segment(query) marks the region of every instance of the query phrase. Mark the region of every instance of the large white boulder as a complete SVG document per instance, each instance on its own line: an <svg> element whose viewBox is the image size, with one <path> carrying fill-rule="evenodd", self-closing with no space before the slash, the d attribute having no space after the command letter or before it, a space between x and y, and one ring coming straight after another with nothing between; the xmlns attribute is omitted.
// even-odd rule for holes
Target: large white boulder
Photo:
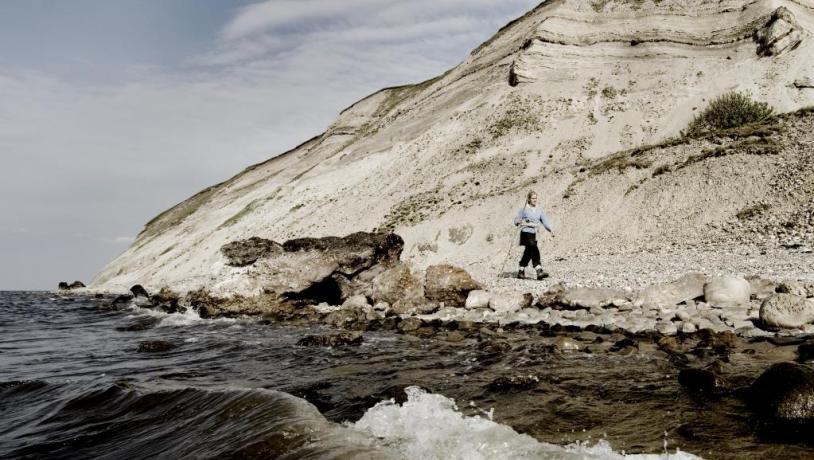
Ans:
<svg viewBox="0 0 814 460"><path fill-rule="evenodd" d="M749 282L742 277L732 276L723 276L712 279L704 285L704 296L706 302L718 306L746 305L749 302L751 294L751 286Z"/></svg>
<svg viewBox="0 0 814 460"><path fill-rule="evenodd" d="M814 299L807 299L803 297L785 293L777 293L765 300L761 306L759 315L762 323L765 327L772 329L792 329L801 328L807 324L814 322Z"/></svg>

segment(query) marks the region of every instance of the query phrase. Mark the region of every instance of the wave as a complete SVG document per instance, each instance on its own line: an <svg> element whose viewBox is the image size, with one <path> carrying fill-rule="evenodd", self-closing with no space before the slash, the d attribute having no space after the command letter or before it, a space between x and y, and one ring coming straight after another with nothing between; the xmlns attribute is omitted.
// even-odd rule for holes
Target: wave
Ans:
<svg viewBox="0 0 814 460"><path fill-rule="evenodd" d="M597 459L688 460L699 458L683 452L652 455L625 455L613 451L607 442L602 441L592 446L579 444L562 446L541 442L485 417L463 415L451 399L413 387L407 389L408 400L400 406L390 400L370 408L357 423L338 424L328 421L307 401L279 391L260 389L219 388L215 389L183 388L160 390L132 387L123 383L88 390L76 383L60 384L33 381L0 383L0 417L5 423L0 429L0 458L181 458L378 459L541 459Z"/></svg>
<svg viewBox="0 0 814 460"><path fill-rule="evenodd" d="M174 313L168 313L155 309L141 307L131 303L129 309L137 315L154 317L159 319L158 327L180 327L193 325L201 323L220 325L235 325L238 320L234 318L223 318L207 319L201 318L198 312L191 308L187 308L184 312Z"/></svg>
<svg viewBox="0 0 814 460"><path fill-rule="evenodd" d="M538 441L530 436L518 433L511 428L491 420L491 413L487 413L488 418L477 416L466 416L459 411L454 401L441 395L428 393L417 387L409 387L405 390L409 399L401 406L391 401L382 402L367 411L359 421L348 426L380 439L381 445L412 459L447 459L452 460L507 459L591 459L688 460L700 458L683 452L648 455L626 455L615 452L605 440L594 445L576 444L563 447Z"/></svg>

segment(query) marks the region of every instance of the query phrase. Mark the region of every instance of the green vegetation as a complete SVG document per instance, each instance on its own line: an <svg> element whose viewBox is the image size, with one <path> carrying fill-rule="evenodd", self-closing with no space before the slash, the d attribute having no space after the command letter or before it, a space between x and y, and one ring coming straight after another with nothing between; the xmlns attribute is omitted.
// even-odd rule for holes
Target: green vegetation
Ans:
<svg viewBox="0 0 814 460"><path fill-rule="evenodd" d="M142 231L138 236L138 240L144 240L157 235L169 228L176 226L182 222L210 200L219 189L221 184L207 188L190 198L162 213L147 223Z"/></svg>
<svg viewBox="0 0 814 460"><path fill-rule="evenodd" d="M256 199L247 204L246 206L237 213L222 223L218 228L218 230L229 227L237 223L244 217L259 208L264 204L269 201L273 199L273 195L267 197Z"/></svg>
<svg viewBox="0 0 814 460"><path fill-rule="evenodd" d="M616 89L615 88L611 86L606 86L602 91L602 96L608 99L613 99L617 97L618 93Z"/></svg>
<svg viewBox="0 0 814 460"><path fill-rule="evenodd" d="M767 121L774 115L774 111L767 103L755 101L746 93L730 92L712 100L705 110L696 116L682 135L691 136L714 131L735 128L747 125L763 123Z"/></svg>

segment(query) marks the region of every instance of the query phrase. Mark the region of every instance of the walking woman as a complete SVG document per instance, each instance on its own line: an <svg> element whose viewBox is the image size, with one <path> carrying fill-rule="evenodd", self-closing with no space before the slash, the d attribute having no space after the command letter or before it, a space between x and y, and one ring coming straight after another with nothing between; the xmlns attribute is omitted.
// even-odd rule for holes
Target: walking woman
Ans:
<svg viewBox="0 0 814 460"><path fill-rule="evenodd" d="M537 279L540 280L548 276L541 266L541 259L536 237L539 226L542 225L553 237L554 233L551 225L542 209L536 205L538 198L536 192L530 191L527 196L526 204L519 211L513 223L521 228L520 235L520 245L525 247L519 266L517 277L520 279L525 279L525 268L531 260L536 271Z"/></svg>

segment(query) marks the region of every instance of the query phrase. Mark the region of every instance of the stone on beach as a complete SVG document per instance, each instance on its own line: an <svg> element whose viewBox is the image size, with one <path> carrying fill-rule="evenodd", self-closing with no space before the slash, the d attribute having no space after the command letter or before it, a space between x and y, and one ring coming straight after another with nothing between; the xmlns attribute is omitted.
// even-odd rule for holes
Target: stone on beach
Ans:
<svg viewBox="0 0 814 460"><path fill-rule="evenodd" d="M735 305L743 305L749 302L751 295L751 287L749 282L745 279L741 277L731 276L724 276L714 278L704 285L704 298L707 303L718 306Z"/></svg>
<svg viewBox="0 0 814 460"><path fill-rule="evenodd" d="M445 264L443 265L434 265L427 268L425 280L425 295L427 299L438 302L443 302L447 306L464 307L469 292L482 289L481 285L474 280L466 271L460 268Z"/></svg>
<svg viewBox="0 0 814 460"><path fill-rule="evenodd" d="M493 294L489 301L489 307L496 312L504 314L514 313L531 306L534 297L529 293L511 293L507 294Z"/></svg>
<svg viewBox="0 0 814 460"><path fill-rule="evenodd" d="M639 307L644 306L673 306L683 302L704 296L704 286L707 282L706 275L699 273L691 273L671 282L651 285L639 293L634 301L634 305Z"/></svg>
<svg viewBox="0 0 814 460"><path fill-rule="evenodd" d="M810 423L814 422L814 369L806 365L788 362L774 364L756 379L749 389L748 395L750 403L755 410L763 416L774 422L803 422Z"/></svg>
<svg viewBox="0 0 814 460"><path fill-rule="evenodd" d="M469 292L465 304L465 308L470 309L486 308L489 307L490 297L490 293L484 290L474 290Z"/></svg>
<svg viewBox="0 0 814 460"><path fill-rule="evenodd" d="M806 298L786 293L776 293L764 301L761 306L759 315L762 325L771 329L793 329L800 328L814 321L814 300L807 300Z"/></svg>

